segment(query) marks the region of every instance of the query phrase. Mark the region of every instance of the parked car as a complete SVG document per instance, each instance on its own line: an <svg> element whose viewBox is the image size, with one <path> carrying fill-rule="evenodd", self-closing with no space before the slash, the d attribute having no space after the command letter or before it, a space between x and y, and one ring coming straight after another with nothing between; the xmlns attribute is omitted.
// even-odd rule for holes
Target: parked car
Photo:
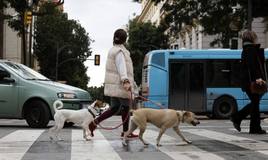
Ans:
<svg viewBox="0 0 268 160"><path fill-rule="evenodd" d="M54 112L53 105L52 107L54 101L60 99L64 104L64 108L73 109L80 109L84 107L89 104L92 100L90 94L86 91L79 88L64 84L52 81L39 73L28 67L22 64L17 63L6 60L0 60L0 119L25 119L30 127L39 128L46 127L49 121L53 119Z"/></svg>

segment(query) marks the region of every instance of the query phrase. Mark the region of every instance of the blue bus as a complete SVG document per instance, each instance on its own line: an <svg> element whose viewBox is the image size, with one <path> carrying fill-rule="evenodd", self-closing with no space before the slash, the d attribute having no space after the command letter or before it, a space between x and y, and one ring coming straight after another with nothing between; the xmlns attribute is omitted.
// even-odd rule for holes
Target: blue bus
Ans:
<svg viewBox="0 0 268 160"><path fill-rule="evenodd" d="M216 118L228 118L233 113L239 110L249 102L247 95L240 89L240 76L241 50L221 49L193 50L155 50L146 54L143 65L141 91L142 96L147 98L147 101L143 102L144 107L155 108L169 108L177 110L188 110L196 113L203 114ZM261 100L260 111L263 112L268 112L268 96L266 93ZM268 50L265 50L265 57L268 58Z"/></svg>

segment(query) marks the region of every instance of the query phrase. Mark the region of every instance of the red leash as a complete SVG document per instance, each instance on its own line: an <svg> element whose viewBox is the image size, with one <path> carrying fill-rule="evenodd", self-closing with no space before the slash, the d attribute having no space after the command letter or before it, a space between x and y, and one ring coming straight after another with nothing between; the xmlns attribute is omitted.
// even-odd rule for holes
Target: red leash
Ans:
<svg viewBox="0 0 268 160"><path fill-rule="evenodd" d="M130 115L129 111L126 117L123 122L118 125L114 127L106 127L102 126L99 122L98 126L102 129L109 130L113 130L118 128L124 124L126 122ZM130 90L131 94L129 107L134 107L132 106L133 104L132 93Z"/></svg>
<svg viewBox="0 0 268 160"><path fill-rule="evenodd" d="M113 130L118 128L124 124L126 122L130 115L130 113L128 113L128 114L124 120L123 122L118 125L114 127L106 127L102 126L99 122L98 126L102 129L109 130ZM158 106L160 109L164 109L165 108L164 106L149 99L139 95L136 96L138 97L145 101L149 101L154 104ZM131 92L130 105L128 106L133 107L133 103L132 94L134 94L134 95L136 94L130 91Z"/></svg>
<svg viewBox="0 0 268 160"><path fill-rule="evenodd" d="M127 120L129 116L129 112L126 118L125 118L123 122L118 125L114 127L106 127L102 126L99 122L98 126L102 129L107 130L113 130L118 128L124 124Z"/></svg>

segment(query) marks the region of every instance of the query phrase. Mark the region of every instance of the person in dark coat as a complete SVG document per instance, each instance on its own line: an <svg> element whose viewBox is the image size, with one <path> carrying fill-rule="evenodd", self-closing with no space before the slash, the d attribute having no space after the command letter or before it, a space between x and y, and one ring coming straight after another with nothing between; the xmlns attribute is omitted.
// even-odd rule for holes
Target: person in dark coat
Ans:
<svg viewBox="0 0 268 160"><path fill-rule="evenodd" d="M261 124L259 108L260 101L263 95L250 92L250 82L255 81L259 84L265 83L266 79L264 67L265 58L264 55L264 49L260 48L260 44L257 44L257 34L253 31L245 31L242 36L243 46L241 57L242 62L241 71L241 87L242 91L246 92L250 100L250 102L243 108L239 111L235 113L231 116L231 120L235 128L240 132L241 130L240 125L242 120L246 118L250 114L250 125L249 134L266 134L266 131L261 128Z"/></svg>

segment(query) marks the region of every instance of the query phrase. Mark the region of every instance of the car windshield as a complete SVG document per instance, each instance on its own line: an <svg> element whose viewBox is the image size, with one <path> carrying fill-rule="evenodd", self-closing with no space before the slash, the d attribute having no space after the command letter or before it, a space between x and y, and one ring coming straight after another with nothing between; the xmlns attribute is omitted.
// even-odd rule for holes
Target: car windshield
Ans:
<svg viewBox="0 0 268 160"><path fill-rule="evenodd" d="M49 80L48 78L39 73L28 67L24 65L10 62L5 62L6 66L7 65L20 76L25 79L32 80Z"/></svg>

